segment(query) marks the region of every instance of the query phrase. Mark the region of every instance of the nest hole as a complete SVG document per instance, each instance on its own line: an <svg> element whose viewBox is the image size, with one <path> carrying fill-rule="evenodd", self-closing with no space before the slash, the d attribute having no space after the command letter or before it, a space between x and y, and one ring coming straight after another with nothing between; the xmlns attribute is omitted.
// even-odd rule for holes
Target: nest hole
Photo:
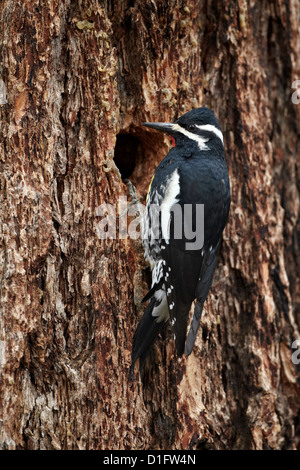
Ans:
<svg viewBox="0 0 300 470"><path fill-rule="evenodd" d="M114 159L115 163L119 170L122 178L124 180L130 177L133 173L139 160L143 152L143 146L140 140L135 136L128 134L118 134L116 138L116 142L114 154Z"/></svg>

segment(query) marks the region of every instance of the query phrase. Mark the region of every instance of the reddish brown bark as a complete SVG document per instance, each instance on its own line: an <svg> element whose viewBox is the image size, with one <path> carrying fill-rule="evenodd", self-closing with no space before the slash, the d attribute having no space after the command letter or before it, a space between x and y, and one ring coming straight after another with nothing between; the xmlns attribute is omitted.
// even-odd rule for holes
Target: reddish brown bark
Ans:
<svg viewBox="0 0 300 470"><path fill-rule="evenodd" d="M299 139L300 105L292 103L293 81L300 77L299 5L296 0L273 0L269 2L150 0L133 2L116 0L27 2L4 0L0 5L0 76L5 84L6 104L0 104L0 201L1 415L0 442L3 449L226 449L299 448L299 365L292 363L292 341L300 339L299 222ZM169 149L169 140L140 126L143 121L171 121L187 110L203 105L213 108L222 123L232 188L232 207L222 246L222 253L193 354L187 359L176 359L172 337L167 330L155 346L143 381L127 382L132 336L143 309L141 302L149 281L149 269L145 264L140 240L99 240L97 233L97 207L103 203L117 204L121 195L143 203L154 169Z"/></svg>

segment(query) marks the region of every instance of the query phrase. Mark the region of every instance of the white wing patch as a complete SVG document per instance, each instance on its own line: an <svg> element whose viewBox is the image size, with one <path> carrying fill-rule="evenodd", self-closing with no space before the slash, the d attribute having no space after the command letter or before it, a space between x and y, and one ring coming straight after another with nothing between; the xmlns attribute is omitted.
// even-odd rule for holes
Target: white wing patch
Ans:
<svg viewBox="0 0 300 470"><path fill-rule="evenodd" d="M151 195L147 200L146 208L142 225L142 233L145 257L153 269L157 260L161 258L161 251L165 248L162 242L162 240L169 244L170 232L171 208L180 200L176 197L180 194L180 178L178 169L175 169L168 179L165 187L161 186L156 190L152 191Z"/></svg>
<svg viewBox="0 0 300 470"><path fill-rule="evenodd" d="M180 192L179 177L179 173L177 168L172 174L168 181L165 193L165 196L161 204L161 215L162 235L167 244L169 241L169 235L170 226L171 210L172 206L178 202L177 196L178 196Z"/></svg>

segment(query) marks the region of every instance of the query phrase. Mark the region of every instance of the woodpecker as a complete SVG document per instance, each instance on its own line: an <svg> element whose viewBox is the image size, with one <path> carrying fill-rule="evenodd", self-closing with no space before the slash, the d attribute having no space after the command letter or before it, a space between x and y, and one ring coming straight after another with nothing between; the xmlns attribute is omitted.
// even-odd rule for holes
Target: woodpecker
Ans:
<svg viewBox="0 0 300 470"><path fill-rule="evenodd" d="M148 191L142 231L145 258L149 262L152 272L152 284L143 301L150 301L138 325L133 338L130 376L133 377L135 363L139 359L141 373L148 352L165 323L170 319L174 336L177 356L188 355L192 352L204 304L212 283L224 228L228 218L230 203L230 185L224 150L223 137L220 125L213 111L205 106L188 112L173 123L142 123L146 127L169 134L173 142L173 147L157 167ZM190 310L195 300L192 320L187 334ZM198 208L204 209L204 214Z"/></svg>

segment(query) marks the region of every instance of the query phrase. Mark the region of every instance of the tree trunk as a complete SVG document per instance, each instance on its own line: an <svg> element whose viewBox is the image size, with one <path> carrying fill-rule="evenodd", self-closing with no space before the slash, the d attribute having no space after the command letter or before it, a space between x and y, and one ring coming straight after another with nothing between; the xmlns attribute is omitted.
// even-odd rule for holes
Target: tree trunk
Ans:
<svg viewBox="0 0 300 470"><path fill-rule="evenodd" d="M300 338L299 221L300 189L299 140L300 109L295 81L300 75L300 8L297 0L249 1L113 0L39 1L3 0L0 4L0 77L5 87L0 108L0 184L1 402L0 440L2 449L299 449L300 368L293 346ZM232 204L213 287L205 306L205 311L193 353L187 358L177 359L169 327L154 345L144 376L128 382L132 337L144 307L141 303L149 284L149 268L144 261L141 239L120 238L119 223L127 216L129 224L137 222L134 214L117 211L121 201L145 203L147 189L155 168L170 148L170 139L141 127L143 121L172 121L188 110L203 105L211 107L221 121L231 182ZM100 239L104 204L110 204L119 216L115 239Z"/></svg>

